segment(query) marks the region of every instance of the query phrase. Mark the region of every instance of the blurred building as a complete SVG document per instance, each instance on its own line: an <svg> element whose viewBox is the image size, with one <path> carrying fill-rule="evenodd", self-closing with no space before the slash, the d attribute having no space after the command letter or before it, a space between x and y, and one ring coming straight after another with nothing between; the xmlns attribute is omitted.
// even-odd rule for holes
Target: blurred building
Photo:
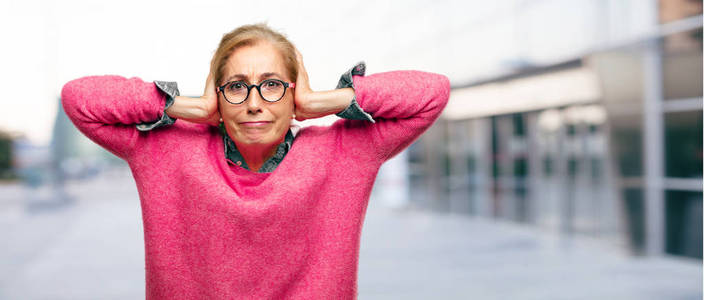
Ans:
<svg viewBox="0 0 704 300"><path fill-rule="evenodd" d="M51 165L50 169L55 176L54 180L61 182L66 179L77 179L90 178L111 165L127 166L124 162L84 136L69 119L65 113L59 99L59 103L52 134L50 147Z"/></svg>
<svg viewBox="0 0 704 300"><path fill-rule="evenodd" d="M563 234L589 236L630 249L637 254L659 255L668 254L702 258L702 1L663 1L591 1L585 5L613 16L586 24L600 24L584 39L592 42L580 45L585 51L548 64L536 64L516 59L514 71L464 84L454 84L449 103L441 119L420 139L409 148L410 200L416 206L428 209L512 221ZM643 30L624 31L625 26L613 14L630 11L628 5L639 6L632 11L649 10L638 23L654 23ZM535 14L528 9L517 17ZM631 25L640 15L629 15ZM602 34L610 38L589 38ZM538 1L542 4L555 1Z"/></svg>

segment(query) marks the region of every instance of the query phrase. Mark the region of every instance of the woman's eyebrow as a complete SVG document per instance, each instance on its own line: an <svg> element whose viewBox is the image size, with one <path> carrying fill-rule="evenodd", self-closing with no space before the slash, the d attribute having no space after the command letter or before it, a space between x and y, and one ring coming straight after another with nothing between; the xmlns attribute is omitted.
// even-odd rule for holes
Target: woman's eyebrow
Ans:
<svg viewBox="0 0 704 300"><path fill-rule="evenodd" d="M277 77L281 78L281 75L277 74L279 73L272 72L268 72L266 73L262 73L259 77L260 79L265 78L273 77Z"/></svg>
<svg viewBox="0 0 704 300"><path fill-rule="evenodd" d="M260 80L266 78L275 77L282 78L281 75L275 72L266 72L261 74L260 74L259 78ZM246 75L242 74L236 74L231 76L226 79L226 82L232 81L234 79L244 80L248 80L250 78Z"/></svg>

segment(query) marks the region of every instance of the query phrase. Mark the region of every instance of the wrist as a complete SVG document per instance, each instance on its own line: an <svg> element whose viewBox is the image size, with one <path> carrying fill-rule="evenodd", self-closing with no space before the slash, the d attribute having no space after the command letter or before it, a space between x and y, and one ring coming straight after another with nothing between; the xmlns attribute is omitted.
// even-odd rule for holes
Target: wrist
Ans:
<svg viewBox="0 0 704 300"><path fill-rule="evenodd" d="M192 121L197 120L201 120L207 117L207 110L205 106L205 101L200 98L194 98L182 96L174 96L174 103L170 107L166 109L166 113L173 118L182 119Z"/></svg>
<svg viewBox="0 0 704 300"><path fill-rule="evenodd" d="M349 106L355 94L352 88L344 88L342 89L338 89L313 93L313 96L311 100L312 105L315 111L322 113L326 115L339 113Z"/></svg>

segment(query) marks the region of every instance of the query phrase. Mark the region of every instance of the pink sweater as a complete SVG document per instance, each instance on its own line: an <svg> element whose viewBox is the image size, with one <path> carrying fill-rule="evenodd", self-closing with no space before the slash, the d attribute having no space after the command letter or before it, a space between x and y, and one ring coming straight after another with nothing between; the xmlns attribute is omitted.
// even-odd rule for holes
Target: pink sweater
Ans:
<svg viewBox="0 0 704 300"><path fill-rule="evenodd" d="M175 124L145 132L137 131L134 124L160 119L166 99L152 82L117 76L89 76L68 82L62 89L62 102L66 113L79 130L92 140L128 162L139 192L144 229L146 268L146 297L151 299L354 299L357 295L357 275L360 235L371 190L381 164L404 149L417 138L437 119L448 100L450 88L448 78L442 75L418 71L395 71L363 76L353 76L356 97L361 108L372 115L376 122L341 119L330 126L302 128L282 163L272 173L257 173L226 163L223 140L216 127L179 120Z"/></svg>

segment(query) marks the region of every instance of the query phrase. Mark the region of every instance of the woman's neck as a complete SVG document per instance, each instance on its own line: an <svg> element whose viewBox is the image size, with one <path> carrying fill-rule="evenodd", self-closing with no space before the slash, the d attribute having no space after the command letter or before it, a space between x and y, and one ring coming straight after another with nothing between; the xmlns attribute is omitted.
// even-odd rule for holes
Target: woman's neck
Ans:
<svg viewBox="0 0 704 300"><path fill-rule="evenodd" d="M247 165L251 171L258 172L262 165L275 154L278 146L280 144L284 141L285 136L279 140L271 144L244 144L240 145L235 140L235 144L238 150L244 159Z"/></svg>

